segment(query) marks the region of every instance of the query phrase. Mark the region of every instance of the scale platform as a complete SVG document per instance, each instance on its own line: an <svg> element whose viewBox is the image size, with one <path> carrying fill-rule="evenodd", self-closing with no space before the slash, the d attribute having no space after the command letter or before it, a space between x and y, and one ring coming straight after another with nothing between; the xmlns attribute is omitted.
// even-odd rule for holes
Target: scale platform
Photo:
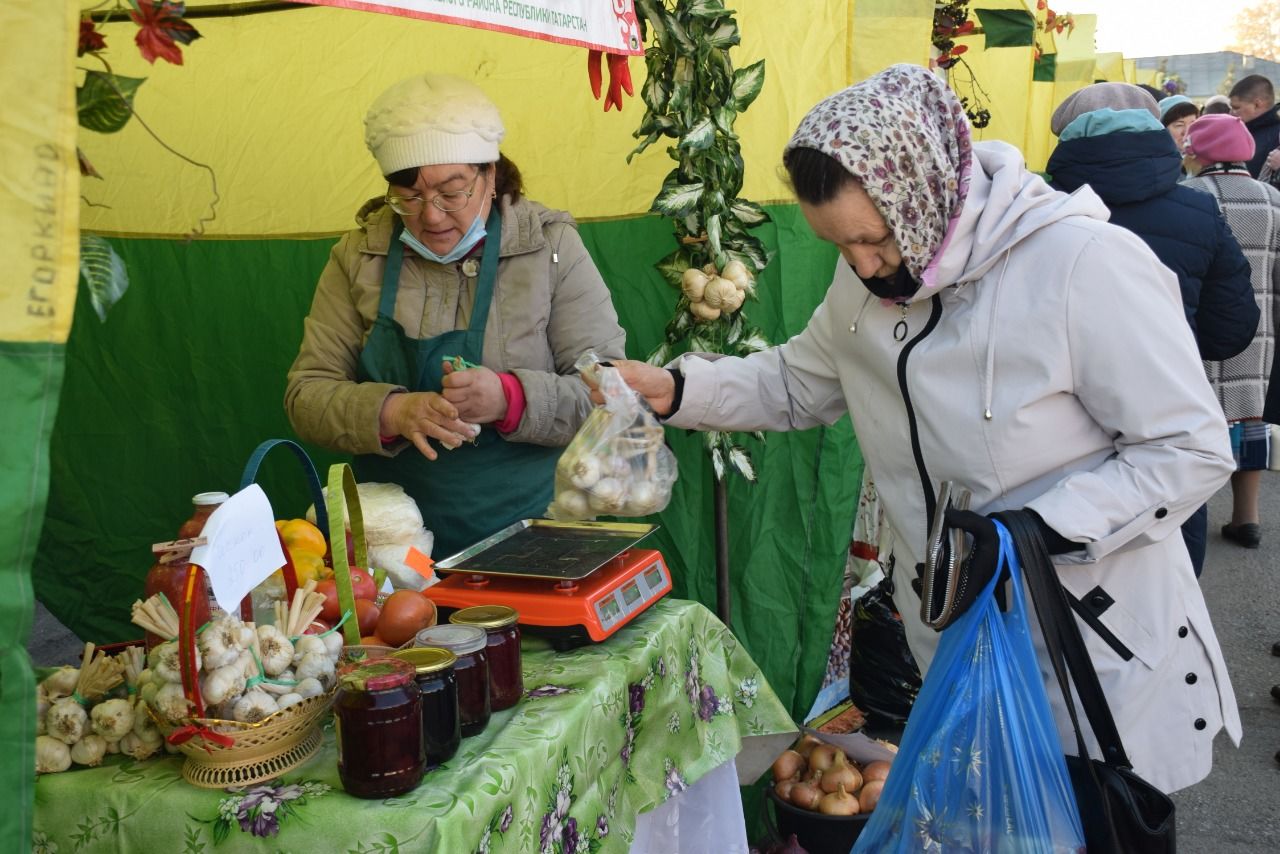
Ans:
<svg viewBox="0 0 1280 854"><path fill-rule="evenodd" d="M550 639L554 647L561 650L605 640L672 589L671 576L659 551L634 547L658 527L651 524L600 522L560 522L532 519L519 521L471 547L435 564L436 570L449 575L425 592L446 615L454 610L480 605L507 605L518 611L521 628Z"/></svg>

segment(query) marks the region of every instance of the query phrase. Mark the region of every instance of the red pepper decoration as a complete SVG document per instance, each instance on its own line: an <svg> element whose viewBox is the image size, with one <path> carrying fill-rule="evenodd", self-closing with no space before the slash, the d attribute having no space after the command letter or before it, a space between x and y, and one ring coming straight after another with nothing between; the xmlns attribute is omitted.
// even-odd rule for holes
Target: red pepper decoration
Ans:
<svg viewBox="0 0 1280 854"><path fill-rule="evenodd" d="M606 112L615 105L620 112L622 108L622 92L634 96L634 88L630 74L627 56L618 54L606 54L598 50L589 50L587 67L590 86L594 98L599 100L602 92L602 71L601 62L602 56L606 56L609 70L609 84L604 101L604 108Z"/></svg>
<svg viewBox="0 0 1280 854"><path fill-rule="evenodd" d="M601 96L602 86L602 73L601 64L602 52L598 50L589 50L587 67L590 86L594 99L599 100Z"/></svg>

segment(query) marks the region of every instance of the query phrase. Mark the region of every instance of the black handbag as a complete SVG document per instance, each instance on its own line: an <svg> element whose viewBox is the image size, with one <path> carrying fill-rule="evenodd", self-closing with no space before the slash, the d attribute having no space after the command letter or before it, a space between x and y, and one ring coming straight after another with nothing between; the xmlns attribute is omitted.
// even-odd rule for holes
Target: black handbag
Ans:
<svg viewBox="0 0 1280 854"><path fill-rule="evenodd" d="M1088 854L1173 854L1175 850L1175 807L1170 798L1134 773L1081 634L1038 526L1023 513L1013 512L995 515L1009 529L1020 560L1045 641L1076 734L1078 755L1065 757L1080 812ZM1091 758L1081 730L1071 689L1073 682L1090 727L1102 751L1103 759Z"/></svg>

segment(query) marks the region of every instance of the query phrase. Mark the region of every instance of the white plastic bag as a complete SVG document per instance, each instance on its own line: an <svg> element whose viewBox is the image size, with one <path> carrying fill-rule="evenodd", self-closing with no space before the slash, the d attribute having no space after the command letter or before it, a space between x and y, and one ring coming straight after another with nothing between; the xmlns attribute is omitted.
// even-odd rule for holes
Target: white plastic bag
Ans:
<svg viewBox="0 0 1280 854"><path fill-rule="evenodd" d="M555 497L547 512L550 518L563 521L591 520L598 514L632 517L648 515L665 509L670 500L672 487L677 477L677 460L665 444L663 429L647 406L625 382L616 369L600 366L596 353L587 351L575 365L585 378L596 383L605 400L604 405L592 411L558 462L555 478Z"/></svg>

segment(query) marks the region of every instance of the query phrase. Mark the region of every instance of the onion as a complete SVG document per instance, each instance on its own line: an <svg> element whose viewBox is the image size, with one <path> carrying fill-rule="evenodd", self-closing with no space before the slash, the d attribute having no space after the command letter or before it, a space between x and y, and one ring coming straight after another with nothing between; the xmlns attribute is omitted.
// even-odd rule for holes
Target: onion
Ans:
<svg viewBox="0 0 1280 854"><path fill-rule="evenodd" d="M820 782L820 786L824 792L832 793L840 789L850 792L856 791L862 784L862 776L847 760L842 752L837 751L833 763L824 773Z"/></svg>
<svg viewBox="0 0 1280 854"><path fill-rule="evenodd" d="M889 774L891 766L890 762L883 760L878 760L866 764L862 770L864 785L874 781L881 781L886 780Z"/></svg>
<svg viewBox="0 0 1280 854"><path fill-rule="evenodd" d="M798 753L807 760L814 748L823 743L822 741L811 734L806 733L800 739L793 748Z"/></svg>
<svg viewBox="0 0 1280 854"><path fill-rule="evenodd" d="M871 812L876 806L881 796L882 791L885 784L884 780L874 780L864 784L858 799L861 812Z"/></svg>
<svg viewBox="0 0 1280 854"><path fill-rule="evenodd" d="M836 816L850 816L858 814L860 810L860 800L847 792L842 784L836 791L827 794L819 800L818 809L821 814Z"/></svg>
<svg viewBox="0 0 1280 854"><path fill-rule="evenodd" d="M720 275L724 278L734 283L739 290L748 290L754 285L754 278L745 265L740 261L733 259L726 264Z"/></svg>
<svg viewBox="0 0 1280 854"><path fill-rule="evenodd" d="M694 302L689 304L689 310L698 322L708 322L713 321L719 318L721 313L719 308L714 308L704 302Z"/></svg>
<svg viewBox="0 0 1280 854"><path fill-rule="evenodd" d="M779 798L785 801L790 801L793 788L800 782L798 777L793 777L776 781L774 788L775 792Z"/></svg>
<svg viewBox="0 0 1280 854"><path fill-rule="evenodd" d="M812 810L816 809L824 794L814 782L796 782L790 790L790 799L791 803L804 809Z"/></svg>
<svg viewBox="0 0 1280 854"><path fill-rule="evenodd" d="M824 772L834 764L836 755L842 752L834 746L825 743L814 747L811 752L808 758L809 764L812 769Z"/></svg>
<svg viewBox="0 0 1280 854"><path fill-rule="evenodd" d="M683 272L681 283L683 294L693 303L702 301L705 288L710 279L708 275L701 270L691 267Z"/></svg>
<svg viewBox="0 0 1280 854"><path fill-rule="evenodd" d="M703 300L710 308L721 309L725 308L725 298L730 295L738 293L735 285L726 279L715 277L708 282L704 290Z"/></svg>
<svg viewBox="0 0 1280 854"><path fill-rule="evenodd" d="M781 781L800 775L805 769L805 758L793 750L785 750L774 762L771 770L775 781Z"/></svg>

